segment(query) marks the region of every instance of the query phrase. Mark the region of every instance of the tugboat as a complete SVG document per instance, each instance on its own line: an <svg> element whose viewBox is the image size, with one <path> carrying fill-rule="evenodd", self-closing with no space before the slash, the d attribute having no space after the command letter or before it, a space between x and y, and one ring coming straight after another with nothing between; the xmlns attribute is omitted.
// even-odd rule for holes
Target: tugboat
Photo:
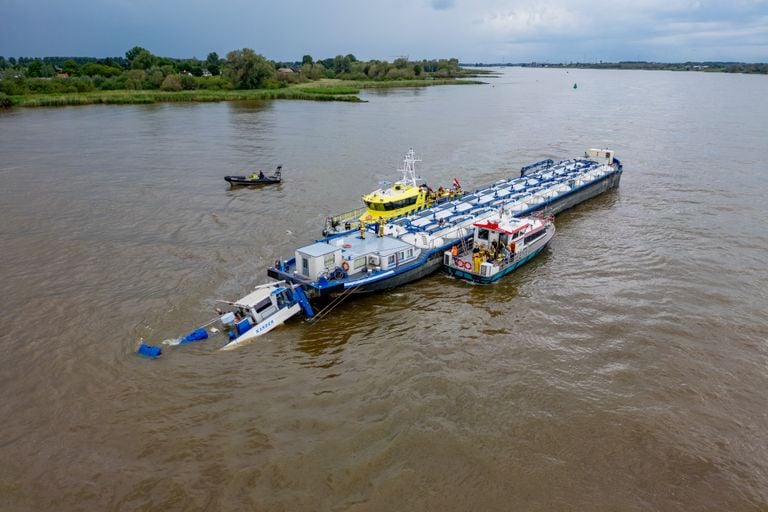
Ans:
<svg viewBox="0 0 768 512"><path fill-rule="evenodd" d="M451 250L444 252L443 259L444 270L450 275L481 284L489 284L508 274L532 259L546 247L556 233L552 215L531 217L516 218L505 212L498 216L494 216L474 224L474 234L472 240L453 246Z"/></svg>
<svg viewBox="0 0 768 512"><path fill-rule="evenodd" d="M382 187L368 194L362 196L362 201L367 206L327 218L322 234L326 236L359 229L361 225L372 223L381 223L413 213L440 203L454 199L462 195L461 184L455 177L452 187L439 187L436 191L431 189L422 179L416 175L415 164L421 161L415 157L412 147L405 155L402 168L398 169L402 174L401 179L393 183L383 182Z"/></svg>
<svg viewBox="0 0 768 512"><path fill-rule="evenodd" d="M246 185L264 185L281 183L282 179L282 165L278 165L273 175L267 176L261 171L255 172L248 176L225 176L224 178L231 186Z"/></svg>

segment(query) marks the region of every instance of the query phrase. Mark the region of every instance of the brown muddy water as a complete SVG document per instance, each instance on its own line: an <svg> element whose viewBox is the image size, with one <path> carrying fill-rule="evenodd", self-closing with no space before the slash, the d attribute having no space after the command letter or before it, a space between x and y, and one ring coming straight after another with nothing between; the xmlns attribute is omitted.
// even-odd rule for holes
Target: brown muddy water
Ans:
<svg viewBox="0 0 768 512"><path fill-rule="evenodd" d="M768 227L767 229L768 77L720 74L510 68L487 85L366 92L364 104L273 102L23 109L0 113L0 419L0 511L95 510L433 511L498 510L767 510L768 504ZM493 286L472 286L438 274L390 292L349 301L314 326L297 318L255 342L229 353L217 352L221 338L169 349L154 362L134 355L140 338L153 345L185 333L213 317L216 299L235 299L266 280L266 265L319 237L325 216L360 206L359 196L398 176L395 170L410 146L422 160L421 173L431 185L449 184L456 175L468 189L514 174L520 166L545 158L571 158L594 146L614 148L626 167L621 187L557 217L558 233L546 253ZM285 183L262 189L229 189L222 176L283 164Z"/></svg>

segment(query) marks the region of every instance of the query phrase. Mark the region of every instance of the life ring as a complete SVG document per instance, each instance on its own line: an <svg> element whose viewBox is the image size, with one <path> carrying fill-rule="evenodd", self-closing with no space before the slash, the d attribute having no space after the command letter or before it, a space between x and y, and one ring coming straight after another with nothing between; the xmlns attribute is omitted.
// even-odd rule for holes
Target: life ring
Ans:
<svg viewBox="0 0 768 512"><path fill-rule="evenodd" d="M343 261L341 266L344 271L346 272L349 270L350 266L348 262L347 261Z"/></svg>
<svg viewBox="0 0 768 512"><path fill-rule="evenodd" d="M458 269L459 268L463 268L466 270L468 270L472 269L472 263L469 261L456 258L455 263Z"/></svg>
<svg viewBox="0 0 768 512"><path fill-rule="evenodd" d="M351 248L352 246L351 244L347 243L346 243L341 246L344 248Z"/></svg>

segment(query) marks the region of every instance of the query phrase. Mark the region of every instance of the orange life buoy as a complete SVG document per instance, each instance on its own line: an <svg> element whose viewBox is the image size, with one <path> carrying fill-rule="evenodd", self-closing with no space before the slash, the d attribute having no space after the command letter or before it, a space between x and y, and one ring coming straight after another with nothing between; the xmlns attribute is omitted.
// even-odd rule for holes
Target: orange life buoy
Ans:
<svg viewBox="0 0 768 512"><path fill-rule="evenodd" d="M463 268L466 270L470 270L472 267L472 263L466 260L464 260L457 258L456 257L455 262L457 268Z"/></svg>
<svg viewBox="0 0 768 512"><path fill-rule="evenodd" d="M349 270L350 267L348 262L347 261L343 261L341 266L342 268L345 272Z"/></svg>

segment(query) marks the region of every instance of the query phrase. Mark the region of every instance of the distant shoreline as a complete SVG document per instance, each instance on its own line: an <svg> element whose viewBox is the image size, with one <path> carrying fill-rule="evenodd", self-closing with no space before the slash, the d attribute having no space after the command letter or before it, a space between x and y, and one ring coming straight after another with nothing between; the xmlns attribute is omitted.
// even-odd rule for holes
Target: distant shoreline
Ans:
<svg viewBox="0 0 768 512"><path fill-rule="evenodd" d="M768 63L718 62L714 61L675 63L661 63L641 61L623 61L614 63L546 63L533 62L529 63L460 63L461 68L492 67L515 67L538 68L587 69L650 70L686 71L735 73L750 74L768 74Z"/></svg>
<svg viewBox="0 0 768 512"><path fill-rule="evenodd" d="M358 95L362 89L427 87L441 85L472 85L485 83L481 81L458 79L410 80L376 81L360 81L328 79L293 85L288 87L275 89L220 90L198 90L173 92L154 90L129 90L77 92L58 94L33 94L14 96L8 96L11 107L47 107L104 104L145 104L187 102L212 102L286 99L293 100L364 102Z"/></svg>

